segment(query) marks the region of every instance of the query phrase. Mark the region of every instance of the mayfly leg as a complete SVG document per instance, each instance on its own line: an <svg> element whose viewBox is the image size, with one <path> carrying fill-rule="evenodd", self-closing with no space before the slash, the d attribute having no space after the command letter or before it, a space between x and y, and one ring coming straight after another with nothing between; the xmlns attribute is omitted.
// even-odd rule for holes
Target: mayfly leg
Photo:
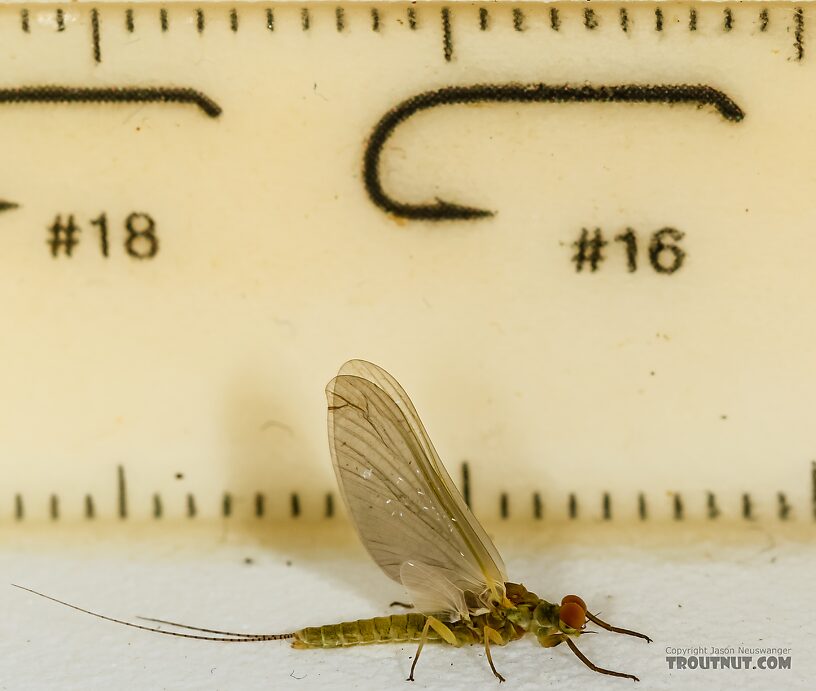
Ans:
<svg viewBox="0 0 816 691"><path fill-rule="evenodd" d="M599 673L612 676L631 679L634 681L639 682L639 678L633 675L614 671L599 667L592 662L580 651L572 640L568 636L565 640L571 650L584 664L592 670Z"/></svg>
<svg viewBox="0 0 816 691"><path fill-rule="evenodd" d="M423 629L418 647L412 663L407 681L414 681L414 672L423 648L428 635L428 632L430 624L430 616L426 621Z"/></svg>
<svg viewBox="0 0 816 691"><path fill-rule="evenodd" d="M608 631L632 636L641 638L649 642L653 642L651 638L644 634L630 630L613 626L601 620L596 616L587 611L586 610L586 615L589 620Z"/></svg>
<svg viewBox="0 0 816 691"><path fill-rule="evenodd" d="M414 672L422 650L427 639L431 628L446 642L456 647L460 645L452 631L442 622L432 616L428 616L425 622L416 654L412 663L409 676L407 681L414 681Z"/></svg>
<svg viewBox="0 0 816 691"><path fill-rule="evenodd" d="M406 603L399 601L394 601L389 604L389 607L393 607L398 606L407 609L413 609L414 605L411 603Z"/></svg>
<svg viewBox="0 0 816 691"><path fill-rule="evenodd" d="M490 643L491 639L499 645L503 645L505 643L499 632L488 626L484 626L483 635L485 652L487 660L494 675L496 676L500 683L507 680L497 671L493 661L490 649Z"/></svg>

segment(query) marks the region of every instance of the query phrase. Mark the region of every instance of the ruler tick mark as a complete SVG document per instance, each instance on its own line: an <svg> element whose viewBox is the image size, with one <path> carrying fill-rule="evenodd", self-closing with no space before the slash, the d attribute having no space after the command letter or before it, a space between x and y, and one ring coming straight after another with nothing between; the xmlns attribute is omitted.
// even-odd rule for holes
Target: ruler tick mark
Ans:
<svg viewBox="0 0 816 691"><path fill-rule="evenodd" d="M778 513L779 519L784 521L789 519L791 511L791 506L788 504L786 496L783 492L779 492L777 496L778 498Z"/></svg>
<svg viewBox="0 0 816 691"><path fill-rule="evenodd" d="M269 31L272 32L274 31L274 14L272 8L266 8L266 26Z"/></svg>
<svg viewBox="0 0 816 691"><path fill-rule="evenodd" d="M513 13L513 27L516 32L522 32L526 29L524 25L525 17L523 11L519 8L513 8L512 15Z"/></svg>
<svg viewBox="0 0 816 691"><path fill-rule="evenodd" d="M664 20L663 13L662 9L658 7L659 8L655 8L655 30L662 33L664 25Z"/></svg>
<svg viewBox="0 0 816 691"><path fill-rule="evenodd" d="M153 518L158 519L162 518L163 514L163 505L161 497L159 493L154 493L152 498L153 512Z"/></svg>
<svg viewBox="0 0 816 691"><path fill-rule="evenodd" d="M647 520L647 505L645 496L642 492L638 494L638 513L640 520Z"/></svg>
<svg viewBox="0 0 816 691"><path fill-rule="evenodd" d="M237 9L232 8L229 14L230 24L230 28L233 33L237 33L239 26L239 21Z"/></svg>
<svg viewBox="0 0 816 691"><path fill-rule="evenodd" d="M482 7L483 8L479 8L479 27L481 31L485 31L488 29L489 21L489 14L487 9Z"/></svg>
<svg viewBox="0 0 816 691"><path fill-rule="evenodd" d="M21 494L17 493L14 497L14 516L16 521L20 521L23 520L25 515L23 498Z"/></svg>
<svg viewBox="0 0 816 691"><path fill-rule="evenodd" d="M576 519L578 514L578 509L577 498L574 493L570 493L568 497L568 515L570 519Z"/></svg>
<svg viewBox="0 0 816 691"><path fill-rule="evenodd" d="M30 33L30 26L29 11L26 7L21 10L21 30L25 33Z"/></svg>
<svg viewBox="0 0 816 691"><path fill-rule="evenodd" d="M98 8L92 8L91 13L92 37L93 51L93 55L95 63L99 64L101 60L100 31L100 20Z"/></svg>
<svg viewBox="0 0 816 691"><path fill-rule="evenodd" d="M230 517L232 513L232 497L230 493L224 492L222 499L222 517L226 518Z"/></svg>
<svg viewBox="0 0 816 691"><path fill-rule="evenodd" d="M311 19L310 14L308 8L301 8L301 26L303 31L309 31L311 23Z"/></svg>
<svg viewBox="0 0 816 691"><path fill-rule="evenodd" d="M799 7L794 10L794 35L795 39L794 44L795 52L797 61L802 61L804 57L804 31L805 23L803 9Z"/></svg>
<svg viewBox="0 0 816 691"><path fill-rule="evenodd" d="M744 519L750 521L754 520L753 512L753 508L751 498L749 493L743 493L741 498L742 500L742 515Z"/></svg>
<svg viewBox="0 0 816 691"><path fill-rule="evenodd" d="M187 508L187 518L195 518L197 513L197 509L194 495L192 493L188 493L186 498Z"/></svg>
<svg viewBox="0 0 816 691"><path fill-rule="evenodd" d="M125 471L123 465L117 465L117 491L118 513L120 519L126 519L128 510L127 503L127 492Z"/></svg>
<svg viewBox="0 0 816 691"><path fill-rule="evenodd" d="M759 14L759 23L761 32L766 32L768 28L769 24L769 13L767 8L763 8Z"/></svg>
<svg viewBox="0 0 816 691"><path fill-rule="evenodd" d="M301 510L300 505L300 500L299 496L297 492L290 494L290 510L292 518L299 518Z"/></svg>
<svg viewBox="0 0 816 691"><path fill-rule="evenodd" d="M627 8L620 8L619 13L620 25L621 29L624 33L628 33L630 24Z"/></svg>
<svg viewBox="0 0 816 691"><path fill-rule="evenodd" d="M725 8L723 12L723 30L727 32L732 31L734 24L734 19L732 11L730 8Z"/></svg>
<svg viewBox="0 0 816 691"><path fill-rule="evenodd" d="M205 26L205 18L203 9L199 8L195 9L196 29L199 34L203 33Z"/></svg>
<svg viewBox="0 0 816 691"><path fill-rule="evenodd" d="M332 493L327 493L325 497L325 518L332 518L334 515L334 502Z"/></svg>
<svg viewBox="0 0 816 691"><path fill-rule="evenodd" d="M611 520L611 498L609 492L604 492L602 499L602 516L603 520Z"/></svg>
<svg viewBox="0 0 816 691"><path fill-rule="evenodd" d="M502 492L500 495L500 515L502 519L507 519L509 516L509 498L507 492Z"/></svg>
<svg viewBox="0 0 816 691"><path fill-rule="evenodd" d="M449 8L445 7L441 9L441 17L443 37L443 49L444 59L448 62L452 61L453 53L453 44L451 24L451 13Z"/></svg>
<svg viewBox="0 0 816 691"><path fill-rule="evenodd" d="M163 33L168 31L169 25L168 18L168 14L166 8L161 8L159 13L160 23L160 28Z"/></svg>
<svg viewBox="0 0 816 691"><path fill-rule="evenodd" d="M371 8L371 29L375 32L379 32L380 28L380 18L379 11L375 8Z"/></svg>
<svg viewBox="0 0 816 691"><path fill-rule="evenodd" d="M534 519L539 520L543 517L543 508L542 499L540 493L534 491L533 496L533 515Z"/></svg>
<svg viewBox="0 0 816 691"><path fill-rule="evenodd" d="M54 521L59 520L60 516L59 509L59 497L55 494L51 494L49 502L49 512L51 520Z"/></svg>
<svg viewBox="0 0 816 691"><path fill-rule="evenodd" d="M594 10L590 8L585 8L584 13L584 24L587 30L593 30L598 27L599 23L597 16Z"/></svg>
<svg viewBox="0 0 816 691"><path fill-rule="evenodd" d="M697 30L697 25L698 17L697 12L695 8L690 8L689 13L689 31L693 32Z"/></svg>
<svg viewBox="0 0 816 691"><path fill-rule="evenodd" d="M674 520L678 521L683 520L684 516L684 508L682 500L680 493L674 493L673 498L673 516Z"/></svg>
<svg viewBox="0 0 816 691"><path fill-rule="evenodd" d="M343 32L345 25L345 15L343 7L337 7L335 10L335 14L336 26L337 32Z"/></svg>
<svg viewBox="0 0 816 691"><path fill-rule="evenodd" d="M707 492L707 517L712 520L717 518L720 514L720 511L716 503L716 498L713 492Z"/></svg>
<svg viewBox="0 0 816 691"><path fill-rule="evenodd" d="M255 517L260 518L264 516L265 510L265 496L261 493L256 493L255 498Z"/></svg>
<svg viewBox="0 0 816 691"><path fill-rule="evenodd" d="M128 33L133 33L135 29L134 14L133 9L128 8L125 12L125 23L126 29Z"/></svg>
<svg viewBox="0 0 816 691"><path fill-rule="evenodd" d="M85 519L91 520L95 518L95 508L93 498L90 494L85 494Z"/></svg>
<svg viewBox="0 0 816 691"><path fill-rule="evenodd" d="M64 32L65 30L64 12L62 8L58 8L56 11L56 28L58 32Z"/></svg>
<svg viewBox="0 0 816 691"><path fill-rule="evenodd" d="M407 9L407 16L410 30L417 30L417 18L415 9L412 7Z"/></svg>
<svg viewBox="0 0 816 691"><path fill-rule="evenodd" d="M555 31L559 31L561 23L558 9L554 7L550 8L550 23L551 29Z"/></svg>

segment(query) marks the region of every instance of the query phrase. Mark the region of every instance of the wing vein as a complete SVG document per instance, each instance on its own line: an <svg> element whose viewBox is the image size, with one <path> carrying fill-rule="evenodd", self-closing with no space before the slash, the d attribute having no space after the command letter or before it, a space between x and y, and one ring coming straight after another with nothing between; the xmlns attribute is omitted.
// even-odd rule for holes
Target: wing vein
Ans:
<svg viewBox="0 0 816 691"><path fill-rule="evenodd" d="M418 607L450 617L468 617L467 601L477 609L494 604L504 596L504 565L498 552L466 504L444 468L408 396L389 374L371 363L357 360L346 363L327 387L329 440L334 467L342 494L364 546L387 575L405 585ZM465 598L469 591L475 598Z"/></svg>

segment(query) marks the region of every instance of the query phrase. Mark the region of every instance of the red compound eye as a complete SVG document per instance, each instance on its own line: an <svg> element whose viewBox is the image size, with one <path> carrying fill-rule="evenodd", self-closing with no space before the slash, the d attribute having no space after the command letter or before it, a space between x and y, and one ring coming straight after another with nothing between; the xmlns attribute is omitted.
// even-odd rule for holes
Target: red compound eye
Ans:
<svg viewBox="0 0 816 691"><path fill-rule="evenodd" d="M578 602L570 601L560 607L559 614L560 620L569 627L573 629L580 629L586 624L586 610Z"/></svg>
<svg viewBox="0 0 816 691"><path fill-rule="evenodd" d="M579 605L583 609L586 611L587 608L585 602L579 596L575 595L566 595L562 600L561 604L562 606L568 603L575 603Z"/></svg>

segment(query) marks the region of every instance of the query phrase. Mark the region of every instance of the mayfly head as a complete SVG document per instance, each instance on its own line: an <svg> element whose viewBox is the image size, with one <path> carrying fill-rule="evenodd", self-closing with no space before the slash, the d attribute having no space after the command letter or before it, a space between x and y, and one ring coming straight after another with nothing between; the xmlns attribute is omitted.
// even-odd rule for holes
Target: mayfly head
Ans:
<svg viewBox="0 0 816 691"><path fill-rule="evenodd" d="M554 647L565 641L569 643L569 638L576 638L584 633L588 616L585 603L579 596L569 595L563 598L560 605L553 604L541 599L533 612L533 622L530 629L536 636L540 645L544 647Z"/></svg>
<svg viewBox="0 0 816 691"><path fill-rule="evenodd" d="M559 628L565 635L577 636L581 634L586 626L587 618L587 609L586 605L582 599L576 595L567 595L562 600L559 610Z"/></svg>

